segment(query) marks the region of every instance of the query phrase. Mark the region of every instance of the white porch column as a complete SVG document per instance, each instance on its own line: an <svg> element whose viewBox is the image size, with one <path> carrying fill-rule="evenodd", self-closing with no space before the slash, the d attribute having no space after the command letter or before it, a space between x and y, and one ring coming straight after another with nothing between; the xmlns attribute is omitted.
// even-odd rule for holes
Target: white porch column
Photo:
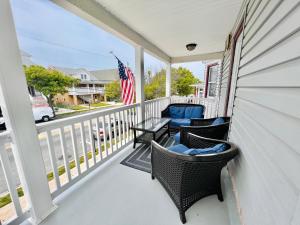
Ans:
<svg viewBox="0 0 300 225"><path fill-rule="evenodd" d="M139 102L141 106L139 111L138 118L139 121L143 121L145 118L145 106L144 102L145 98L144 91L144 50L142 47L138 46L136 47L135 48L135 75L136 95L136 101L138 104Z"/></svg>
<svg viewBox="0 0 300 225"><path fill-rule="evenodd" d="M171 97L171 86L172 82L171 77L171 65L172 67L171 63L167 63L166 74L166 97ZM171 99L170 98L169 103L171 103Z"/></svg>
<svg viewBox="0 0 300 225"><path fill-rule="evenodd" d="M171 97L171 64L169 63L167 63L166 72L166 97Z"/></svg>
<svg viewBox="0 0 300 225"><path fill-rule="evenodd" d="M34 223L39 223L53 211L55 207L52 202L45 169L37 134L36 126L34 120L25 77L22 66L12 14L9 0L1 0L0 3L0 66L0 102L7 127L11 134L13 151L15 158L18 171L24 191L31 208L31 212Z"/></svg>

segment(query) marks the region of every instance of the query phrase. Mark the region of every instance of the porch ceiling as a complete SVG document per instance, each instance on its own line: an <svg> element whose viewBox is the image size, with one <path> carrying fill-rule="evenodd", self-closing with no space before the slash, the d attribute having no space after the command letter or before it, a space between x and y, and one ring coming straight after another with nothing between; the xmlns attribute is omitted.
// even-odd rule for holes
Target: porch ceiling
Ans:
<svg viewBox="0 0 300 225"><path fill-rule="evenodd" d="M124 1L120 0L95 0L103 6L108 11L120 20L159 48L171 57L178 57L219 52L224 50L224 43L228 34L233 26L242 4L243 0L191 0L187 1L177 0L141 0L137 1L133 0ZM190 42L194 42L198 44L197 48L191 53L186 50L185 45Z"/></svg>

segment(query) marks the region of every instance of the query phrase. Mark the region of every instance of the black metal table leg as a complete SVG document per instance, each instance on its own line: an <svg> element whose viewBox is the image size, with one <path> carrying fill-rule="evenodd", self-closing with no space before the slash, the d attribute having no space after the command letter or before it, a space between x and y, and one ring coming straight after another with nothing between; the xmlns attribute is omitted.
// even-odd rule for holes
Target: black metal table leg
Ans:
<svg viewBox="0 0 300 225"><path fill-rule="evenodd" d="M136 130L134 128L133 132L134 130L134 141L133 148L135 148L137 140L136 134Z"/></svg>

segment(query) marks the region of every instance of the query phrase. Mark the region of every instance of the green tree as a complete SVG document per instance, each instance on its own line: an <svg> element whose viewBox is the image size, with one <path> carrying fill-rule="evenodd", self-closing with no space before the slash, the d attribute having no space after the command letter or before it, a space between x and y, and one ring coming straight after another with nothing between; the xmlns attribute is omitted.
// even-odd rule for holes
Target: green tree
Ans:
<svg viewBox="0 0 300 225"><path fill-rule="evenodd" d="M147 84L146 83L144 87L145 95L145 99L148 100L165 96L165 92L166 72L165 70L161 70L161 71L155 74Z"/></svg>
<svg viewBox="0 0 300 225"><path fill-rule="evenodd" d="M63 94L67 92L67 88L78 84L80 79L76 79L69 76L67 76L60 72L56 70L52 69L47 69L41 66L36 65L32 65L28 67L24 66L24 69L28 85L34 87L34 89L42 93L47 99L48 104L52 109L54 114L54 110L53 105L54 101L53 99L55 95L59 94Z"/></svg>
<svg viewBox="0 0 300 225"><path fill-rule="evenodd" d="M185 68L179 67L176 71L177 76L178 74L178 78L176 81L175 86L177 94L181 96L186 96L193 93L194 88L190 86L200 81L195 77L191 71Z"/></svg>
<svg viewBox="0 0 300 225"><path fill-rule="evenodd" d="M193 88L189 85L199 82L199 81L192 73L192 72L187 69L180 67L178 69L174 68L171 69L171 94L174 95L183 95L185 96L193 93ZM145 96L146 100L154 99L156 98L163 97L165 96L166 78L166 70L162 69L161 71L157 73L146 83L144 88L145 92Z"/></svg>
<svg viewBox="0 0 300 225"><path fill-rule="evenodd" d="M105 89L105 93L108 100L111 101L120 101L121 97L121 91L120 82L118 81L114 81L106 85Z"/></svg>

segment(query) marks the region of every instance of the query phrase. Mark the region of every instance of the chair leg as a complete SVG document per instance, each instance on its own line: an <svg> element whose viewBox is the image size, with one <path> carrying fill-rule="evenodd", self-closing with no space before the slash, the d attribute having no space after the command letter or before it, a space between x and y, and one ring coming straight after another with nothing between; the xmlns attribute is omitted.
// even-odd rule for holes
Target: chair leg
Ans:
<svg viewBox="0 0 300 225"><path fill-rule="evenodd" d="M222 193L221 182L219 178L218 190L217 191L218 200L222 202L224 201L223 194Z"/></svg>
<svg viewBox="0 0 300 225"><path fill-rule="evenodd" d="M154 180L155 178L151 173L151 179Z"/></svg>
<svg viewBox="0 0 300 225"><path fill-rule="evenodd" d="M222 190L218 191L217 196L218 196L218 200L222 202L224 201L222 191L220 191Z"/></svg>
<svg viewBox="0 0 300 225"><path fill-rule="evenodd" d="M185 212L180 211L179 213L180 215L180 219L183 224L187 223L186 222Z"/></svg>

